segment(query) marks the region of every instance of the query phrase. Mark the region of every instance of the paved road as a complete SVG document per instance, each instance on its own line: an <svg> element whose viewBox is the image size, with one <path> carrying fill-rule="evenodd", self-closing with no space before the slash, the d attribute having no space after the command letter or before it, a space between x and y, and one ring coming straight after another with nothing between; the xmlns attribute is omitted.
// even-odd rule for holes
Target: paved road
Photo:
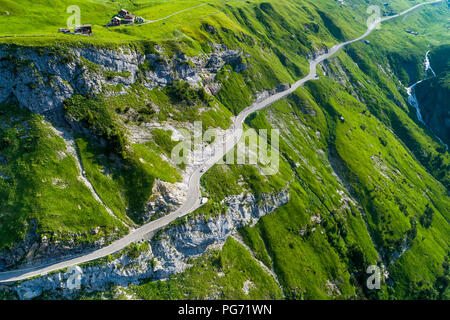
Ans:
<svg viewBox="0 0 450 320"><path fill-rule="evenodd" d="M201 7L208 5L209 5L208 3L204 3L204 4L199 5L189 8L179 11L162 18L154 20L147 20L143 23L134 25L136 26L145 25L145 24L149 24L161 21L166 20L174 16L182 13L188 11Z"/></svg>
<svg viewBox="0 0 450 320"><path fill-rule="evenodd" d="M184 204L178 210L155 221L149 223L141 227L124 237L101 249L56 263L50 265L46 265L0 273L0 283L13 282L47 274L47 273L98 259L115 253L123 249L133 242L137 242L143 239L147 235L168 225L175 220L188 214L198 209L201 205L200 179L204 173L208 170L236 145L240 139L243 132L243 125L244 121L251 113L263 109L294 92L301 86L308 81L317 79L317 65L332 56L345 46L363 39L369 35L375 28L378 23L393 19L406 14L424 5L442 2L443 0L427 2L415 6L399 14L382 18L374 22L368 29L365 34L360 37L337 45L333 47L325 54L318 57L314 60L310 62L310 73L304 78L295 83L290 89L273 95L262 101L256 103L242 111L235 119L233 123L234 130L227 136L220 152L212 157L194 171L191 176L188 185L188 197Z"/></svg>

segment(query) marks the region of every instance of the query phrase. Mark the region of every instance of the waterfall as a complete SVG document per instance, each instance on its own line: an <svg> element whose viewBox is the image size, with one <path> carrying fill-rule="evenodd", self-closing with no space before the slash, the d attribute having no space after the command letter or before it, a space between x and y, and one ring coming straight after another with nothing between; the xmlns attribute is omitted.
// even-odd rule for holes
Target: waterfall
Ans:
<svg viewBox="0 0 450 320"><path fill-rule="evenodd" d="M411 86L406 88L406 89L408 96L408 103L416 109L416 111L417 117L420 122L426 126L427 126L425 122L423 120L421 112L419 103L418 101L414 90L417 85L425 80L429 78L427 73L431 72L433 77L437 76L436 75L436 74L432 68L431 65L430 61L429 56L430 51L427 51L425 56L423 65L424 65L425 74L424 79L421 80L415 83ZM448 145L447 145L435 134L434 134L437 139L444 145L445 145L447 150L448 150ZM430 127L430 130L434 133L432 129Z"/></svg>

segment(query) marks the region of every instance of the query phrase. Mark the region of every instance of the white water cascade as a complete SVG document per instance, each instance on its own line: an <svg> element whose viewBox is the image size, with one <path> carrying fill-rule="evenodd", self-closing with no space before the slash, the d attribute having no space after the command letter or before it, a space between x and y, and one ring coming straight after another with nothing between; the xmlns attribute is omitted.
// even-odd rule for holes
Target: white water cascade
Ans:
<svg viewBox="0 0 450 320"><path fill-rule="evenodd" d="M417 118L422 124L426 125L426 124L423 120L419 103L415 94L414 90L417 85L425 80L436 76L436 74L432 68L431 65L430 61L429 56L430 51L427 51L424 61L425 77L421 80L415 83L411 86L406 88L408 96L408 103L416 109ZM448 151L448 146L435 134L436 138L440 141L440 143L444 144ZM429 73L431 73L431 77L430 78ZM434 131L430 128L432 132Z"/></svg>

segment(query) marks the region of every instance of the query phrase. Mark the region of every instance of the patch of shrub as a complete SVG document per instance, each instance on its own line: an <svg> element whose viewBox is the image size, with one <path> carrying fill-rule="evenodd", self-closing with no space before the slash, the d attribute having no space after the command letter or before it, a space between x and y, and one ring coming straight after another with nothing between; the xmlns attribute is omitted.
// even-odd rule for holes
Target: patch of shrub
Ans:
<svg viewBox="0 0 450 320"><path fill-rule="evenodd" d="M64 102L64 111L67 118L73 119L84 124L95 135L104 139L108 142L109 148L114 152L125 158L126 144L126 139L124 129L119 126L116 122L115 115L109 111L105 102L99 98L90 99L80 95L74 95L72 98L68 99Z"/></svg>

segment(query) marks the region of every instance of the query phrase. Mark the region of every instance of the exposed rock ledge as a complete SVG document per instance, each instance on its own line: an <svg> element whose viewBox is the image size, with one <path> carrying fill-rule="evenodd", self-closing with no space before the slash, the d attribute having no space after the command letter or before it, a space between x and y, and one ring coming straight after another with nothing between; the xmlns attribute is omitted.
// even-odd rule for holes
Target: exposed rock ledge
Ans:
<svg viewBox="0 0 450 320"><path fill-rule="evenodd" d="M260 218L272 212L289 202L289 190L285 189L279 193L262 195L258 201L253 194L226 197L223 201L227 208L227 214L214 216L207 219L203 216L190 217L185 223L172 225L161 231L157 237L149 241L149 249L142 252L135 258L125 254L113 261L90 266L82 267L81 285L84 292L103 290L112 284L124 286L150 278L154 280L165 279L171 275L182 272L189 267L188 259L197 257L207 251L211 247L221 247L229 237L238 229L245 226L254 226ZM76 297L79 291L67 289L67 284L70 274L61 272L23 282L13 287L20 299L29 299L39 296L46 291L55 292L66 298Z"/></svg>

